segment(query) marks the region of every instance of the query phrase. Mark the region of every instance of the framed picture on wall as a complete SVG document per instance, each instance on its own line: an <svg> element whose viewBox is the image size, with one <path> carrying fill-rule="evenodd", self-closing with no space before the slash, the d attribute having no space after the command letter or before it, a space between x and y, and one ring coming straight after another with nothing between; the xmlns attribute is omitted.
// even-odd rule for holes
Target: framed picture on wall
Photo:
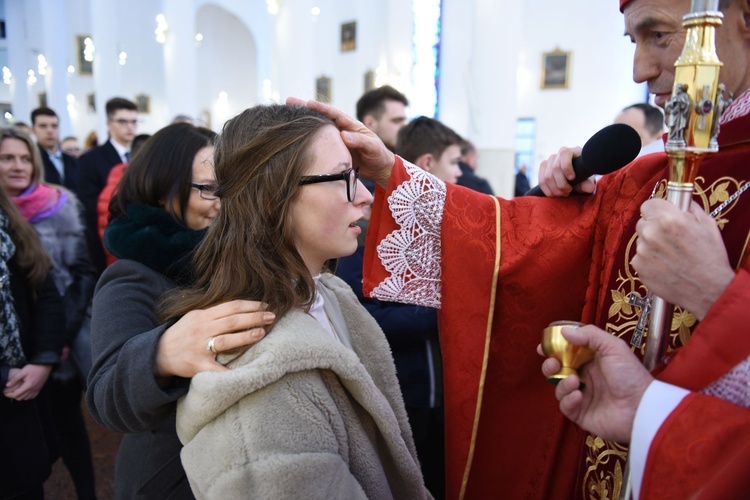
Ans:
<svg viewBox="0 0 750 500"><path fill-rule="evenodd" d="M150 114L150 97L145 94L140 94L135 97L135 105L136 103L138 113L145 114Z"/></svg>
<svg viewBox="0 0 750 500"><path fill-rule="evenodd" d="M92 75L93 71L93 41L89 35L78 35L76 38L76 49L78 65L78 73L81 75Z"/></svg>
<svg viewBox="0 0 750 500"><path fill-rule="evenodd" d="M375 74L373 70L368 70L364 75L364 91L365 93L375 88Z"/></svg>
<svg viewBox="0 0 750 500"><path fill-rule="evenodd" d="M341 24L341 51L344 52L348 51L352 51L356 49L356 20L351 22Z"/></svg>
<svg viewBox="0 0 750 500"><path fill-rule="evenodd" d="M331 78L329 77L322 76L316 79L316 89L315 94L316 96L316 100L327 103L331 103Z"/></svg>
<svg viewBox="0 0 750 500"><path fill-rule="evenodd" d="M46 92L42 92L38 94L38 106L41 107L47 107L48 105L47 98L47 94Z"/></svg>
<svg viewBox="0 0 750 500"><path fill-rule="evenodd" d="M85 97L87 98L86 103L87 101L87 112L90 114L94 114L96 111L95 93L90 93Z"/></svg>
<svg viewBox="0 0 750 500"><path fill-rule="evenodd" d="M563 89L569 87L571 53L557 49L543 54L542 69L542 76L541 89Z"/></svg>

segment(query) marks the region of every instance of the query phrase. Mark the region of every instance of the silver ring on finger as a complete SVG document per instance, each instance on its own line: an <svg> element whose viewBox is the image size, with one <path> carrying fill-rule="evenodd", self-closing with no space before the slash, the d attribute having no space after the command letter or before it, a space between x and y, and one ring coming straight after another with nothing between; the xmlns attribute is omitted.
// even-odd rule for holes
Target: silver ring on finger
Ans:
<svg viewBox="0 0 750 500"><path fill-rule="evenodd" d="M211 337L208 341L206 346L206 350L209 351L213 352L214 354L218 354L218 353L215 348L215 338L217 337Z"/></svg>

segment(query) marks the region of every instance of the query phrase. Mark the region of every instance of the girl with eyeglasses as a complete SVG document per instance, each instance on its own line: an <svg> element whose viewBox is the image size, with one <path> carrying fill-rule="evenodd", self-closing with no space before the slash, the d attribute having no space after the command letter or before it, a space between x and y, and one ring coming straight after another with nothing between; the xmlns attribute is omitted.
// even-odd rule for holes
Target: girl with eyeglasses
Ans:
<svg viewBox="0 0 750 500"><path fill-rule="evenodd" d="M188 395L178 404L177 431L183 445L182 462L197 498L428 498L419 466L390 350L382 331L343 281L326 271L326 261L354 253L357 247L358 222L374 198L358 181L358 173L336 127L327 117L303 107L269 105L250 108L225 124L215 155L218 191L223 206L194 256L195 285L170 294L163 306L164 319L172 320L228 300L255 299L267 303L277 319L264 339L249 348L220 354L217 360L231 370L199 374L193 377Z"/></svg>
<svg viewBox="0 0 750 500"><path fill-rule="evenodd" d="M181 446L175 432L176 400L187 392L190 377L201 371L227 370L215 360L215 353L252 344L263 336L264 317L272 318L257 301L230 301L187 314L179 321L158 323L153 311L164 292L191 283L190 255L220 211L220 200L215 196L213 156L215 134L209 130L182 123L164 127L147 141L126 170L110 203L111 220L104 233L104 246L119 259L107 268L100 279L94 296L92 326L92 348L94 361L87 392L87 400L92 416L109 430L126 433L120 446L115 474L115 497L120 498L178 499L193 498L178 456Z"/></svg>

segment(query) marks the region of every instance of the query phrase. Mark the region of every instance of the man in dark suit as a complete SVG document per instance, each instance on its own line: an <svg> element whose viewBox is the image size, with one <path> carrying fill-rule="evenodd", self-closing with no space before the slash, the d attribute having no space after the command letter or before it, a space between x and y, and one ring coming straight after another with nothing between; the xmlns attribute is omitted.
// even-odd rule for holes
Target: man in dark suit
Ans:
<svg viewBox="0 0 750 500"><path fill-rule="evenodd" d="M42 107L32 111L31 115L32 131L37 138L37 142L44 167L44 178L46 182L64 186L77 194L77 174L78 164L77 159L62 152L59 146L59 118L53 109Z"/></svg>
<svg viewBox="0 0 750 500"><path fill-rule="evenodd" d="M376 89L370 90L361 97L356 104L357 119L376 134L391 151L395 150L398 132L407 122L406 108L410 104L406 96L391 86L385 85Z"/></svg>
<svg viewBox="0 0 750 500"><path fill-rule="evenodd" d="M106 184L111 168L121 163L129 163L131 144L137 132L137 107L131 100L115 97L106 102L106 110L108 134L109 138L105 143L88 151L79 158L79 170L78 181L79 197L84 207L88 246L92 261L100 274L105 269L105 258L101 241L98 236L97 225L97 202L99 195Z"/></svg>
<svg viewBox="0 0 750 500"><path fill-rule="evenodd" d="M457 184L485 194L494 195L493 189L487 180L474 174L477 167L478 155L475 147L470 141L463 139L460 145L461 151L461 158L459 164L462 174L457 180Z"/></svg>
<svg viewBox="0 0 750 500"><path fill-rule="evenodd" d="M523 196L531 189L529 181L526 175L527 165L523 164L519 169L516 174L515 181L515 196L518 197Z"/></svg>

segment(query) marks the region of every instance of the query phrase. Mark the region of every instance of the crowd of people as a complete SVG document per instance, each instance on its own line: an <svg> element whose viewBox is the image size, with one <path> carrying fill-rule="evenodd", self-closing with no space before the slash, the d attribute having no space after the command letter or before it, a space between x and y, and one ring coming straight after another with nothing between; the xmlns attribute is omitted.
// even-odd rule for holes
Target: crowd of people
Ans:
<svg viewBox="0 0 750 500"><path fill-rule="evenodd" d="M749 0L721 0L725 26L716 35L722 82L734 98L721 117L719 152L705 157L688 212L664 200L669 171L663 140L664 113L645 102L626 107L614 120L637 129L643 145L639 158L621 170L571 186L578 148L563 148L539 165L539 185L546 197L527 197L526 165L519 165L515 199L495 197L488 182L477 175L477 147L440 121L424 116L408 120L408 97L388 85L369 91L357 102L355 119L324 103L288 98L286 104L257 105L228 120L218 134L181 116L152 134L138 134L137 106L120 96L106 102L108 140L82 153L75 137L60 138L58 114L46 107L32 111L30 128L0 128L0 384L0 498L41 498L53 463L61 458L81 499L96 499L94 465L81 402L97 423L124 436L116 459L115 498L615 498L627 487L629 470L634 498L739 498L748 487L747 465L750 454L750 341L745 320L750 286L745 170L750 149ZM627 34L635 45L634 80L647 83L657 105L665 107L674 83L674 63L682 48L687 0L619 0ZM653 373L641 366L643 350L633 339L642 312L628 296L654 294L677 306L667 335L669 352ZM544 326L564 318L588 325L562 331L568 342L593 350L593 359L553 388L545 380L562 367L538 346Z"/></svg>

